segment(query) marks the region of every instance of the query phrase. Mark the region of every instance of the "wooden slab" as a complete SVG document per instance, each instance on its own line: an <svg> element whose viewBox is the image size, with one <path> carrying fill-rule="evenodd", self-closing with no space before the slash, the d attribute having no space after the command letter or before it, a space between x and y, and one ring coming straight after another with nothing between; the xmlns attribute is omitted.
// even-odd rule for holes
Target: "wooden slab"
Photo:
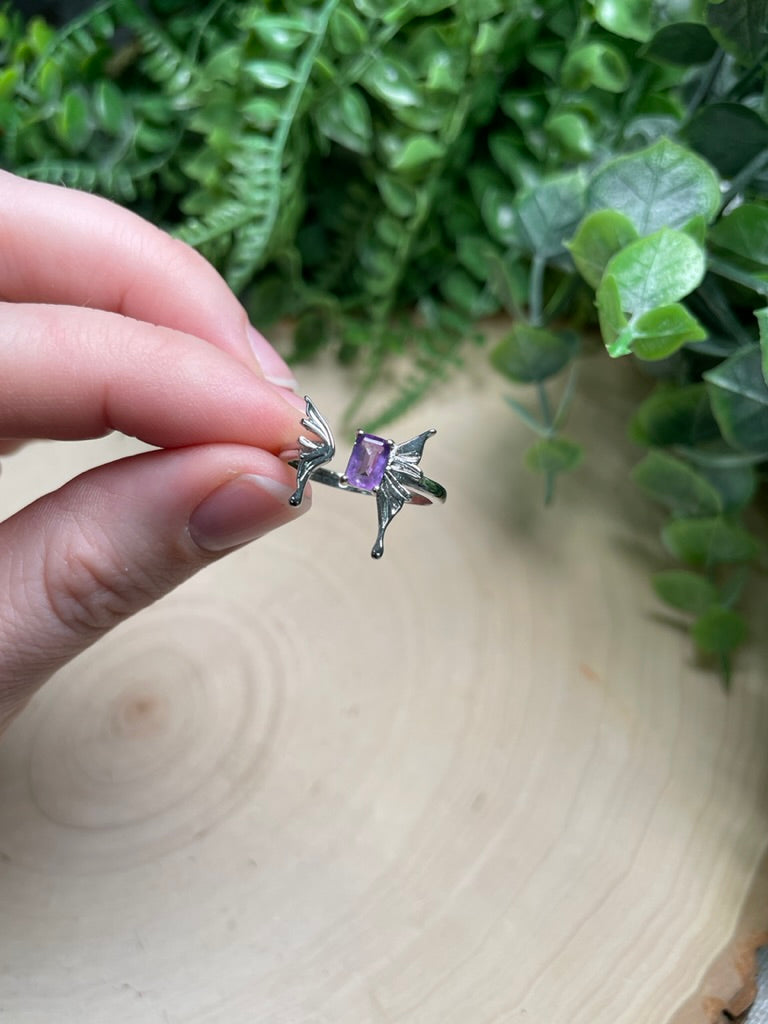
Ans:
<svg viewBox="0 0 768 1024"><path fill-rule="evenodd" d="M383 561L370 560L376 514L369 500L316 487L314 508L301 522L221 562L130 622L58 675L7 732L0 747L0 1020L14 1024L511 1024L661 1024L685 1004L702 1023L720 1010L698 996L702 976L733 934L768 836L768 645L763 629L739 661L731 695L693 663L688 638L660 611L647 584L650 572L666 563L654 530L662 519L627 479L638 453L624 440L625 424L642 384L630 366L598 358L585 364L571 432L589 448L586 465L561 485L553 509L542 509L540 483L521 466L529 435L501 399L506 386L477 367L392 429L399 440L435 424L422 465L450 491L445 508L406 508L391 527ZM0 487L3 514L87 465L127 453L132 442L114 438L78 445L38 445L6 462ZM304 384L333 424L343 404L345 379L335 367L305 371Z"/></svg>

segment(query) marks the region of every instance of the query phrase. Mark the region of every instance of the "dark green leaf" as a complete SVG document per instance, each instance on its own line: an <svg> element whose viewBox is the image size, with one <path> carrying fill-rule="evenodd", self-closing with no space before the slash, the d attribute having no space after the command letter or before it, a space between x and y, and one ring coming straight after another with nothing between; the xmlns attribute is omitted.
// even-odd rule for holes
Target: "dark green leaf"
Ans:
<svg viewBox="0 0 768 1024"><path fill-rule="evenodd" d="M598 42L582 43L569 53L562 66L562 80L566 88L582 92L592 86L613 93L623 92L629 84L630 72L626 59L619 49L606 43Z"/></svg>
<svg viewBox="0 0 768 1024"><path fill-rule="evenodd" d="M743 616L729 609L718 607L713 607L703 613L693 625L692 635L698 649L704 653L725 656L729 655L745 641L747 634L747 628Z"/></svg>
<svg viewBox="0 0 768 1024"><path fill-rule="evenodd" d="M699 471L719 493L724 511L735 511L747 505L754 495L757 484L756 474L753 466L747 465L717 466L699 463L698 467Z"/></svg>
<svg viewBox="0 0 768 1024"><path fill-rule="evenodd" d="M564 438L543 438L533 444L526 454L526 463L528 468L536 472L552 476L572 470L578 466L582 459L583 453L581 446Z"/></svg>
<svg viewBox="0 0 768 1024"><path fill-rule="evenodd" d="M696 114L687 127L685 135L689 143L723 175L728 178L735 176L740 170L768 147L768 125L758 113L742 104L730 102L720 102L706 105Z"/></svg>
<svg viewBox="0 0 768 1024"><path fill-rule="evenodd" d="M631 431L633 438L641 444L657 446L684 445L693 446L720 437L719 428L712 414L706 385L694 384L682 387L661 386L641 403L632 421Z"/></svg>
<svg viewBox="0 0 768 1024"><path fill-rule="evenodd" d="M740 266L747 270L765 273L768 269L768 205L763 203L745 203L717 222L710 230L710 242L719 252L728 257L735 258Z"/></svg>
<svg viewBox="0 0 768 1024"><path fill-rule="evenodd" d="M588 188L588 209L593 210L605 208L618 210L631 220L640 234L645 235L665 227L682 229L693 217L700 215L710 222L720 206L719 181L709 165L685 148L664 138L651 146L632 154L615 158L598 171Z"/></svg>
<svg viewBox="0 0 768 1024"><path fill-rule="evenodd" d="M408 66L398 61L380 56L376 60L372 61L362 77L361 81L371 94L392 108L418 106L422 101L418 86Z"/></svg>
<svg viewBox="0 0 768 1024"><path fill-rule="evenodd" d="M387 208L399 218L407 218L415 212L417 200L417 193L415 188L409 183L404 182L396 177L380 173L376 178L376 184Z"/></svg>
<svg viewBox="0 0 768 1024"><path fill-rule="evenodd" d="M565 252L565 240L571 236L584 213L585 193L585 182L581 172L574 172L544 181L537 186L523 190L514 200L515 232L520 245L529 252L550 259Z"/></svg>
<svg viewBox="0 0 768 1024"><path fill-rule="evenodd" d="M724 0L724 2L710 3L707 12L707 20L715 37L725 49L747 65L756 62L766 50L766 36L768 32L768 7L763 0Z"/></svg>
<svg viewBox="0 0 768 1024"><path fill-rule="evenodd" d="M718 366L704 374L709 389L712 408L724 438L737 449L753 452L768 453L768 387L762 373L761 350L759 344L741 349Z"/></svg>
<svg viewBox="0 0 768 1024"><path fill-rule="evenodd" d="M768 307L755 310L755 315L758 322L759 334L759 340L761 352L761 362L763 377L764 381L768 384Z"/></svg>
<svg viewBox="0 0 768 1024"><path fill-rule="evenodd" d="M711 59L718 46L706 26L697 23L681 22L662 26L643 50L644 55L660 62L687 67L692 65L705 63Z"/></svg>
<svg viewBox="0 0 768 1024"><path fill-rule="evenodd" d="M577 343L569 332L558 333L522 323L515 325L491 353L491 362L498 371L516 383L540 382L560 372L577 351Z"/></svg>
<svg viewBox="0 0 768 1024"><path fill-rule="evenodd" d="M716 516L723 510L719 494L703 475L681 460L661 451L650 451L632 472L633 479L650 497L669 508L676 516Z"/></svg>
<svg viewBox="0 0 768 1024"><path fill-rule="evenodd" d="M94 111L101 127L111 134L117 135L124 129L129 118L128 105L123 95L116 85L109 81L103 81L98 83L94 91Z"/></svg>
<svg viewBox="0 0 768 1024"><path fill-rule="evenodd" d="M652 584L655 592L663 601L672 607L696 615L701 615L718 602L718 589L705 577L688 570L667 570L656 573L652 578Z"/></svg>
<svg viewBox="0 0 768 1024"><path fill-rule="evenodd" d="M707 332L682 304L676 303L671 305L658 307L643 314L632 325L632 352L642 360L660 360L668 357L684 345L703 340L707 337Z"/></svg>
<svg viewBox="0 0 768 1024"><path fill-rule="evenodd" d="M485 190L481 202L481 213L491 235L497 241L509 247L516 239L516 221L514 205L514 194L510 191L491 186Z"/></svg>
<svg viewBox="0 0 768 1024"><path fill-rule="evenodd" d="M709 567L728 562L749 562L756 558L760 549L757 540L744 528L717 517L705 518L677 519L667 524L662 531L662 538L669 552L682 561L695 566Z"/></svg>
<svg viewBox="0 0 768 1024"><path fill-rule="evenodd" d="M334 47L341 55L352 55L358 53L368 40L368 33L367 29L359 17L347 7L337 6L331 18L329 27L331 41Z"/></svg>
<svg viewBox="0 0 768 1024"><path fill-rule="evenodd" d="M613 255L637 238L637 233L631 221L622 214L612 210L600 210L587 215L581 223L573 239L569 242L568 246L577 268L586 281L595 288L599 286L605 267Z"/></svg>

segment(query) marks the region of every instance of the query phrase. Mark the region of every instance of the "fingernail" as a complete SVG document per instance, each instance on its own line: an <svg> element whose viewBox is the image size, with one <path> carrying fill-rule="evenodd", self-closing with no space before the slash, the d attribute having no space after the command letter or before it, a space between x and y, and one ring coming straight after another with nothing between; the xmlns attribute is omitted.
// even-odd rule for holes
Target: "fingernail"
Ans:
<svg viewBox="0 0 768 1024"><path fill-rule="evenodd" d="M297 510L288 504L293 489L269 477L253 474L243 474L223 484L211 493L193 512L189 521L189 533L195 543L206 551L221 552L249 542L294 519L305 510L303 503Z"/></svg>
<svg viewBox="0 0 768 1024"><path fill-rule="evenodd" d="M306 413L306 406L305 399L295 392L284 388L279 388L279 393L283 399L293 407L298 410L303 414Z"/></svg>
<svg viewBox="0 0 768 1024"><path fill-rule="evenodd" d="M250 344L255 356L261 367L266 380L278 387L294 392L298 389L298 384L291 370L287 364L271 345L253 326L249 325L247 331Z"/></svg>

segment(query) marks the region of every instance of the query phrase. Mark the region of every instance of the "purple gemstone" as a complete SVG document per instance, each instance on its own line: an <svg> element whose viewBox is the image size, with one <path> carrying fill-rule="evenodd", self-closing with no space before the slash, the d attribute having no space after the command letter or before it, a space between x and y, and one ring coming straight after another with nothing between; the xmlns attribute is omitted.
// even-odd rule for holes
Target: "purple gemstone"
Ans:
<svg viewBox="0 0 768 1024"><path fill-rule="evenodd" d="M364 433L358 435L352 450L345 475L350 485L365 490L373 490L380 485L384 475L392 447L389 441L374 435Z"/></svg>

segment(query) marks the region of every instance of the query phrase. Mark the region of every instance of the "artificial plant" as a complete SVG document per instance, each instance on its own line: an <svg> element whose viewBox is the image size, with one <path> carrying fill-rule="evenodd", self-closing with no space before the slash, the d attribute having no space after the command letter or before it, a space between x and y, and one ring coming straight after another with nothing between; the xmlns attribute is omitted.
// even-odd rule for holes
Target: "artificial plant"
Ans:
<svg viewBox="0 0 768 1024"><path fill-rule="evenodd" d="M648 452L633 472L638 485L670 510L662 541L677 564L656 575L653 586L664 601L690 615L698 649L719 659L726 675L746 627L736 607L749 565L763 557L760 542L744 525L768 451L768 168L768 5L762 0L394 0L288 0L256 3L220 0L198 7L172 0L109 0L66 27L24 21L7 8L0 19L0 162L15 173L99 191L137 209L196 246L223 271L261 327L285 315L296 319L293 358L302 360L326 345L364 366L349 417L374 425L397 415L458 362L467 337L481 338L482 318L506 310L514 323L490 358L508 380L533 385L533 404L509 401L538 435L527 457L551 497L556 476L579 463L581 449L564 433L582 339L596 320L610 355L652 362L659 382L634 415L631 434ZM408 369L390 389L381 384L388 355L406 353Z"/></svg>

